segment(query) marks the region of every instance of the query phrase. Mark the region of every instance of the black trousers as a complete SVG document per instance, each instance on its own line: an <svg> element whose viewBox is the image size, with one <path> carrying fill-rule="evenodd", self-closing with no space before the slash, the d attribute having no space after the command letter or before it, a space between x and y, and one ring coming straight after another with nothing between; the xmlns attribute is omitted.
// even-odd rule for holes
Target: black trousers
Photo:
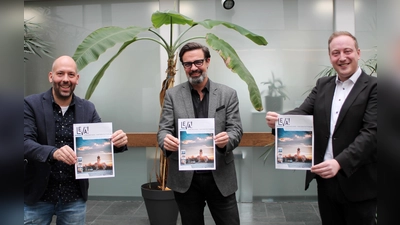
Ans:
<svg viewBox="0 0 400 225"><path fill-rule="evenodd" d="M221 193L215 183L212 173L195 173L190 187L187 192L183 193L174 192L175 198L179 209L182 222L182 225L204 225L204 209L206 202L216 225L239 225L240 222L236 197L235 193L225 197Z"/></svg>
<svg viewBox="0 0 400 225"><path fill-rule="evenodd" d="M377 200L376 198L363 201L359 202L352 202L347 199L341 189L336 177L329 179L324 179L318 176L317 175L318 201L320 214L323 225L376 225ZM364 190L360 190L361 193Z"/></svg>

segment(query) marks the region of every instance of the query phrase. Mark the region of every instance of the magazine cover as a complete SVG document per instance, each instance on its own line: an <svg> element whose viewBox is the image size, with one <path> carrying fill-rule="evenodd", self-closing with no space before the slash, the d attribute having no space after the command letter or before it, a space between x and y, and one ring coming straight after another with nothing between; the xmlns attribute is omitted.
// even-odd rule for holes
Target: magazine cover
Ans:
<svg viewBox="0 0 400 225"><path fill-rule="evenodd" d="M309 115L279 115L278 120L275 125L275 169L302 170L309 170L313 164L313 141L314 137L313 130L313 117Z"/></svg>
<svg viewBox="0 0 400 225"><path fill-rule="evenodd" d="M112 127L112 123L91 123L85 124L73 124L74 134L74 148L77 155L77 162L75 165L75 173L76 179L97 178L114 177L114 163L113 144L111 143Z"/></svg>
<svg viewBox="0 0 400 225"><path fill-rule="evenodd" d="M179 170L183 171L192 170L215 170L216 167L215 162L215 153L214 130L214 118L198 118L194 119L193 118L189 119L178 119L179 128L178 137L180 143L179 146Z"/></svg>

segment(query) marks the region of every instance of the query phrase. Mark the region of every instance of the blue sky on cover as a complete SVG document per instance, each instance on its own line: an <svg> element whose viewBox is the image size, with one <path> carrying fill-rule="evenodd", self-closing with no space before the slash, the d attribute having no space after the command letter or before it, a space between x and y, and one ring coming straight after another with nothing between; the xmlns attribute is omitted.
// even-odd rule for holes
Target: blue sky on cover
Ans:
<svg viewBox="0 0 400 225"><path fill-rule="evenodd" d="M76 137L76 144L77 150L80 152L77 154L83 155L90 154L107 153L111 153L111 142L109 138L101 139L86 139L86 140L81 137Z"/></svg>

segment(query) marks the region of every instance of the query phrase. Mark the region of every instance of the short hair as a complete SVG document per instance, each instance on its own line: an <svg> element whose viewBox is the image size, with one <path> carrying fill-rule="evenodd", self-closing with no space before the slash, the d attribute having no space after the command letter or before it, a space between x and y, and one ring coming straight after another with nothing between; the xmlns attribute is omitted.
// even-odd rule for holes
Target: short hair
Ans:
<svg viewBox="0 0 400 225"><path fill-rule="evenodd" d="M355 44L355 48L358 49L359 49L358 42L355 36L350 33L351 32L345 31L336 31L332 33L328 40L328 49L330 52L330 44L334 38L341 36L347 36L351 37L354 40Z"/></svg>
<svg viewBox="0 0 400 225"><path fill-rule="evenodd" d="M207 59L211 57L210 54L208 47L205 46L199 43L195 42L189 42L182 46L182 47L179 53L180 60L183 64L183 60L182 58L184 54L188 51L199 49L203 49L202 50L204 54L204 58Z"/></svg>

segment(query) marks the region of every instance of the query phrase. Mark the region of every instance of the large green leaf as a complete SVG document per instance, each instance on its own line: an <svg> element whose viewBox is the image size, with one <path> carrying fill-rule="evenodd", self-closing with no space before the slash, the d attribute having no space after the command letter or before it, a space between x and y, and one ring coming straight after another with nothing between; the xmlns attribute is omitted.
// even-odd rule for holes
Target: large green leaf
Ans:
<svg viewBox="0 0 400 225"><path fill-rule="evenodd" d="M212 29L214 27L222 24L223 25L228 28L232 29L238 32L244 36L245 36L251 40L255 43L259 45L267 45L268 43L265 39L265 38L259 35L255 34L248 30L238 25L231 23L223 21L206 19L206 20L198 22L194 22L201 25L208 29Z"/></svg>
<svg viewBox="0 0 400 225"><path fill-rule="evenodd" d="M254 108L259 111L263 110L262 103L259 90L257 85L253 77L241 60L234 49L226 42L215 35L210 33L206 34L206 41L209 46L216 51L217 51L224 61L227 67L233 72L239 75L242 80L245 81L248 86L249 93L251 102Z"/></svg>
<svg viewBox="0 0 400 225"><path fill-rule="evenodd" d="M152 14L151 20L153 25L155 28L159 28L163 25L174 24L187 25L192 26L194 22L192 21L194 20L177 12L172 10L168 10L163 12L157 11Z"/></svg>
<svg viewBox="0 0 400 225"><path fill-rule="evenodd" d="M105 64L102 67L92 80L89 86L85 95L85 99L89 100L91 96L95 90L97 86L104 74L107 69L117 56L119 56L122 51L128 46L132 43L136 41L136 38L134 38L134 39L124 43L120 48L118 52Z"/></svg>
<svg viewBox="0 0 400 225"><path fill-rule="evenodd" d="M129 27L125 29L120 27L111 26L107 27L100 28L96 30L86 37L83 41L77 48L73 56L73 58L77 64L78 70L82 69L90 63L98 60L99 56L105 52L105 51L113 46L118 43L124 43L133 39L141 32L149 30L145 28L135 26Z"/></svg>

